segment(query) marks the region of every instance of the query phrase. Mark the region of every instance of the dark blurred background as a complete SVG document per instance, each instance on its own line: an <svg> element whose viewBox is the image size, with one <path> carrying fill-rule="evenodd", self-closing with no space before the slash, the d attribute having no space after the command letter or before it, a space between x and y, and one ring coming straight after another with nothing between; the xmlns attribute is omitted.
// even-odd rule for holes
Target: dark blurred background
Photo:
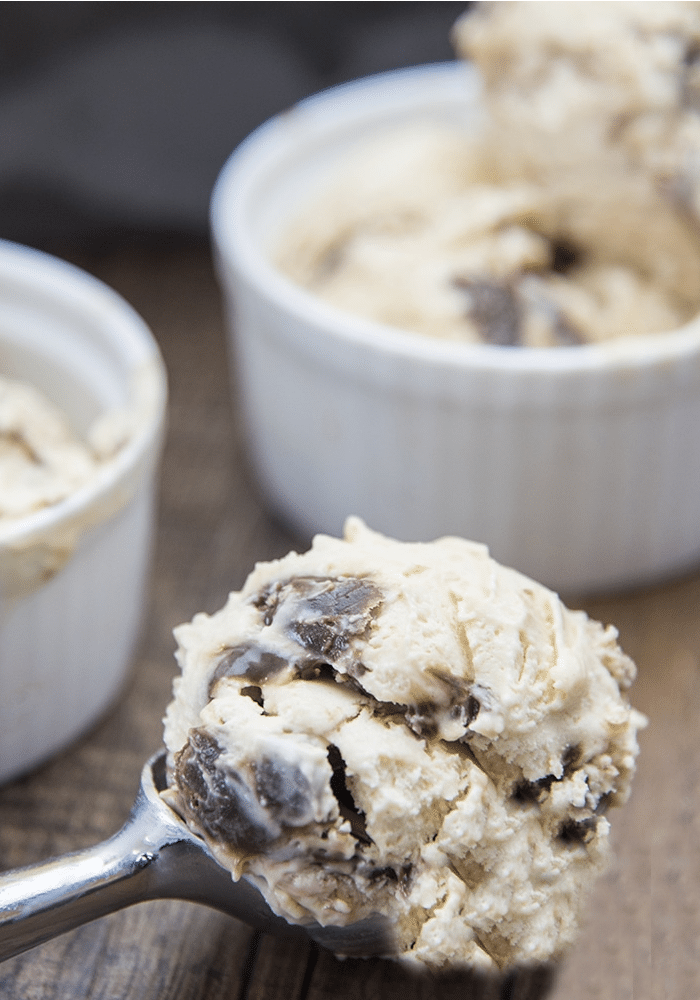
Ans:
<svg viewBox="0 0 700 1000"><path fill-rule="evenodd" d="M62 255L109 253L125 246L207 242L208 200L218 172L232 149L263 120L315 91L356 77L401 66L453 58L448 31L467 3L165 3L0 3L0 236Z"/></svg>

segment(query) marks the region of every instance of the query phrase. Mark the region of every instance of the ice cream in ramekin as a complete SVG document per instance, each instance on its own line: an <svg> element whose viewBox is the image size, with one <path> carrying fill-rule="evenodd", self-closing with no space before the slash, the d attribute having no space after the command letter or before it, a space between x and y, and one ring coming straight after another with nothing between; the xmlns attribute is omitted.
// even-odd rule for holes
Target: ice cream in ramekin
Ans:
<svg viewBox="0 0 700 1000"><path fill-rule="evenodd" d="M13 777L38 764L87 728L111 702L123 685L138 640L151 557L154 510L165 418L166 380L161 354L146 324L119 295L79 269L34 250L7 243L0 246L0 551L0 781Z"/></svg>
<svg viewBox="0 0 700 1000"><path fill-rule="evenodd" d="M631 158L636 135L659 132L659 117L645 111L616 143L593 185L601 210L591 215L592 233L574 197L556 202L580 237L575 247L557 241L556 212L543 233L521 224L538 203L531 192L514 191L499 260L529 258L533 271L479 283L477 271L446 290L446 310L459 309L465 337L419 335L395 315L382 321L330 302L284 273L279 250L302 215L360 148L378 149L386 135L449 134L472 149L487 136L490 108L484 74L462 61L393 72L349 83L310 98L262 126L237 149L219 176L212 203L212 226L220 280L229 311L232 368L254 468L271 507L304 534L339 533L347 514L358 513L381 532L410 541L453 533L487 543L495 558L563 592L595 591L640 585L688 570L700 562L700 321L695 310L697 254L668 255L681 237L692 244L692 102L688 96L672 148L686 151L684 172L673 174L662 157L642 162L626 201L620 200L622 162ZM573 288L572 274L587 261L580 248L600 230L607 211L606 239L664 272L665 289L680 287L684 302L636 272L600 260L587 288ZM657 74L653 80L692 96L695 51L669 30L656 48L677 73ZM696 5L630 3L611 6L656 17L697 19ZM418 277L402 281L399 305L411 311L414 292L434 279L428 266ZM664 211L648 212L652 176L667 192ZM543 8L570 9L574 26L581 9L606 12L608 4L544 4ZM582 102L580 117L594 125L613 112L598 102L599 114ZM383 178L375 160L357 192L360 196ZM512 132L525 160L531 131ZM501 343L483 343L478 327L498 332ZM605 331L620 326L618 312L631 335L609 337ZM532 344L558 346L512 347L524 328ZM488 217L489 199L474 199L474 211ZM551 275L536 271L548 254L555 265ZM576 163L579 151L567 136L565 153ZM556 67L563 77L572 60L563 55ZM325 208L309 224L328 225ZM630 219L643 231L637 240L631 233Z"/></svg>

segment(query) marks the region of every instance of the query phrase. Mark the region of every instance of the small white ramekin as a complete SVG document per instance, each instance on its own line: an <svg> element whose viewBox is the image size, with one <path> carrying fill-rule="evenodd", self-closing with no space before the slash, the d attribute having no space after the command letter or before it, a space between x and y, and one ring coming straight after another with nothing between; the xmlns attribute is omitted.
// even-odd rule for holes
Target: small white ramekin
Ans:
<svg viewBox="0 0 700 1000"><path fill-rule="evenodd" d="M82 435L101 414L122 411L131 428L127 442L90 482L62 502L0 526L0 781L34 767L89 726L116 696L125 680L139 632L150 563L155 496L164 428L167 390L165 371L158 347L144 322L118 294L76 267L22 246L0 242L0 374L31 383L67 413L75 429Z"/></svg>
<svg viewBox="0 0 700 1000"><path fill-rule="evenodd" d="M288 280L270 260L284 226L335 161L360 137L415 119L459 121L478 128L478 86L464 65L448 63L382 74L320 93L263 125L236 150L222 170L213 195L211 218L219 275L229 312L232 355L253 462L272 508L303 532L339 532L346 514L360 514L373 528L410 541L454 533L487 543L494 557L565 593L629 587L655 581L695 566L700 559L700 319L668 334L625 338L605 345L532 349L446 343L342 313Z"/></svg>

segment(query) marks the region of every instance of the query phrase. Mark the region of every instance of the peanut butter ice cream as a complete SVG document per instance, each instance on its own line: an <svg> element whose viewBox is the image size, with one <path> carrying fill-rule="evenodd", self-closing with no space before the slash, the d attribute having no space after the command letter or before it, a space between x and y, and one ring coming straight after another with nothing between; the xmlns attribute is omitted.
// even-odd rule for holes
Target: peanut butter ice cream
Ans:
<svg viewBox="0 0 700 1000"><path fill-rule="evenodd" d="M358 141L357 148L329 171L318 191L288 225L276 251L276 263L291 278L335 307L406 330L455 341L531 347L573 346L677 329L695 316L700 306L700 4L679 2L523 3L478 3L457 22L453 34L457 52L476 67L481 85L482 122L416 121Z"/></svg>
<svg viewBox="0 0 700 1000"><path fill-rule="evenodd" d="M232 593L224 609L211 616L200 614L176 631L181 669L165 721L170 786L164 795L233 875L254 882L274 911L296 924L346 925L378 913L387 916L395 932L394 956L419 968L463 966L492 969L555 961L573 941L588 891L608 860L609 812L628 799L643 718L629 704L626 693L636 669L617 644L616 632L564 607L554 593L491 559L485 546L448 537L429 544L393 542L351 517L342 540L318 535L309 552L257 565L240 592Z"/></svg>
<svg viewBox="0 0 700 1000"><path fill-rule="evenodd" d="M94 421L85 439L76 432L65 413L35 387L21 381L0 377L0 525L8 525L21 518L62 501L90 482L127 441L132 433L132 415L125 410L116 410L105 413Z"/></svg>

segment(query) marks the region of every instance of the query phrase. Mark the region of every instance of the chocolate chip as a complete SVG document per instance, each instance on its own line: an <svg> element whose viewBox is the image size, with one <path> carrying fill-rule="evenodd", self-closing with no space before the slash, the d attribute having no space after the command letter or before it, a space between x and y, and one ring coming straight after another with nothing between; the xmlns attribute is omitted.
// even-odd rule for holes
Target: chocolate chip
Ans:
<svg viewBox="0 0 700 1000"><path fill-rule="evenodd" d="M407 722L412 731L421 738L430 739L434 739L438 732L438 728L434 718L436 707L432 702L422 702L411 707L406 711L405 716Z"/></svg>
<svg viewBox="0 0 700 1000"><path fill-rule="evenodd" d="M316 622L294 622L290 625L289 630L294 639L307 650L311 651L325 658L335 659L348 648L347 636L339 635L336 631L334 625L325 623L321 621Z"/></svg>
<svg viewBox="0 0 700 1000"><path fill-rule="evenodd" d="M255 682L264 682L285 668L288 664L285 658L263 650L253 644L241 644L227 650L218 663L211 677L208 690L210 699L217 683L224 677L244 676Z"/></svg>
<svg viewBox="0 0 700 1000"><path fill-rule="evenodd" d="M578 843L585 844L589 842L593 839L597 826L598 820L597 816L594 816L578 821L571 819L566 820L559 829L558 836L560 840L567 844L573 844Z"/></svg>
<svg viewBox="0 0 700 1000"><path fill-rule="evenodd" d="M322 661L335 661L350 649L352 640L364 636L381 603L381 592L371 581L361 578L300 576L268 588L258 595L252 603L262 612L264 625L271 625L284 607L287 634L306 651Z"/></svg>
<svg viewBox="0 0 700 1000"><path fill-rule="evenodd" d="M468 293L468 314L478 328L481 338L487 343L499 346L517 346L520 342L520 329L521 321L519 304L513 288L509 283L481 278L469 278L459 277L454 280L454 286Z"/></svg>
<svg viewBox="0 0 700 1000"><path fill-rule="evenodd" d="M299 825L312 819L311 796L311 790L308 780L297 766L271 758L264 758L254 764L257 797L261 805L269 810L278 822L284 825Z"/></svg>
<svg viewBox="0 0 700 1000"><path fill-rule="evenodd" d="M220 765L221 748L204 730L191 730L187 745L176 755L174 776L185 810L189 817L211 837L246 853L258 852L274 840L278 831L265 823L253 794L237 773Z"/></svg>
<svg viewBox="0 0 700 1000"><path fill-rule="evenodd" d="M301 666L298 671L299 678L303 680L320 681L335 681L337 676L336 670L330 663L324 662L311 662Z"/></svg>
<svg viewBox="0 0 700 1000"><path fill-rule="evenodd" d="M562 765L564 777L567 777L574 771L581 758L581 750L580 746L575 745L567 747L562 756Z"/></svg>
<svg viewBox="0 0 700 1000"><path fill-rule="evenodd" d="M481 703L474 695L470 694L467 700L466 709L465 726L471 724L477 717L481 707Z"/></svg>
<svg viewBox="0 0 700 1000"><path fill-rule="evenodd" d="M371 617L379 605L381 596L377 587L369 581L356 578L330 578L300 577L293 580L284 588L288 593L286 600L295 601L287 633L306 650L325 660L335 661L349 649L352 640L364 636L369 626Z"/></svg>
<svg viewBox="0 0 700 1000"><path fill-rule="evenodd" d="M562 773L560 777L550 774L534 781L528 781L524 780L516 784L511 794L513 800L524 804L540 802L545 794L550 790L552 784L570 776L575 770L581 758L581 750L580 746L575 745L567 747L562 755Z"/></svg>
<svg viewBox="0 0 700 1000"><path fill-rule="evenodd" d="M371 883L384 882L393 882L397 883L399 877L395 869L389 866L385 866L387 867L375 868L370 871L368 878Z"/></svg>
<svg viewBox="0 0 700 1000"><path fill-rule="evenodd" d="M248 697L257 703L260 707L264 707L264 699L262 689L258 686L251 685L241 688L241 695Z"/></svg>
<svg viewBox="0 0 700 1000"><path fill-rule="evenodd" d="M560 274L565 274L581 264L583 256L581 250L564 237L553 242L552 247L552 257L551 270Z"/></svg>
<svg viewBox="0 0 700 1000"><path fill-rule="evenodd" d="M315 581L329 588L313 592L308 597L306 603L309 609L323 616L356 615L365 613L369 608L377 604L379 600L379 592L376 586L367 580L355 578L345 578L336 580L332 579Z"/></svg>
<svg viewBox="0 0 700 1000"><path fill-rule="evenodd" d="M548 775L534 781L530 781L524 780L516 784L511 794L513 800L522 804L536 803L540 802L548 791L553 783L560 780L553 775Z"/></svg>
<svg viewBox="0 0 700 1000"><path fill-rule="evenodd" d="M406 714L406 706L400 704L389 702L372 702L371 708L373 716L379 718L405 718Z"/></svg>
<svg viewBox="0 0 700 1000"><path fill-rule="evenodd" d="M612 792L607 792L600 797L596 806L595 811L595 815L604 815L610 806L613 797Z"/></svg>

